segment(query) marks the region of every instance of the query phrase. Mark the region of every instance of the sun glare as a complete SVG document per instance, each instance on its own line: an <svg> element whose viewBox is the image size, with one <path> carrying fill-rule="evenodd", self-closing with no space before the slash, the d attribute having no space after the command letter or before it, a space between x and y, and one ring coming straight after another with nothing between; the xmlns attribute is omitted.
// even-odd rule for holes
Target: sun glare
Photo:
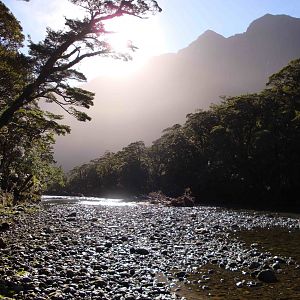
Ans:
<svg viewBox="0 0 300 300"><path fill-rule="evenodd" d="M112 20L106 23L106 30L113 32L108 34L107 35L106 40L111 46L113 51L124 53L128 53L132 56L132 61L124 61L117 59L103 58L99 57L88 60L81 66L81 70L87 75L89 79L98 76L127 76L137 70L146 63L149 58L166 52L166 48L164 36L158 21L154 18L144 20L127 17L123 17L121 18ZM134 47L128 47L128 45L132 45Z"/></svg>
<svg viewBox="0 0 300 300"><path fill-rule="evenodd" d="M124 61L110 58L96 57L84 60L79 66L79 69L90 79L100 76L126 76L133 73L146 63L149 58L167 52L167 46L165 42L164 34L159 20L159 16L150 16L149 19L142 19L129 16L123 16L105 22L105 29L113 33L106 34L105 39L111 46L113 51L124 53L130 53L132 61ZM53 11L60 11L68 17L82 16L82 10L75 6L71 5L69 1L63 0L50 2L53 7ZM59 15L49 14L49 11L45 12L40 13L40 19L48 18L47 22L53 29L58 29L63 25L64 19ZM41 9L40 1L37 1L38 5L33 1L30 5L36 5L35 10ZM133 47L127 47L131 43ZM29 10L27 13L30 14Z"/></svg>
<svg viewBox="0 0 300 300"><path fill-rule="evenodd" d="M112 50L118 52L128 52L128 47L129 41L127 36L123 33L117 32L116 32L109 34L109 35L106 40L110 45Z"/></svg>

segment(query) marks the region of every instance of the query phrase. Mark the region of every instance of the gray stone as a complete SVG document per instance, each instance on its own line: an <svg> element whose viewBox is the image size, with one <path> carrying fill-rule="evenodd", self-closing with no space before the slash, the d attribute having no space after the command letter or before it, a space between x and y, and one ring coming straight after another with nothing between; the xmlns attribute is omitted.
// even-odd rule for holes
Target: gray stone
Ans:
<svg viewBox="0 0 300 300"><path fill-rule="evenodd" d="M137 254L144 255L148 255L149 254L149 250L142 248L138 248L136 249L135 250L136 255Z"/></svg>
<svg viewBox="0 0 300 300"><path fill-rule="evenodd" d="M278 281L278 280L273 270L267 269L269 270L263 270L258 273L257 278L261 281L267 283L274 283Z"/></svg>
<svg viewBox="0 0 300 300"><path fill-rule="evenodd" d="M92 283L97 287L103 288L107 286L107 282L101 278L98 278Z"/></svg>
<svg viewBox="0 0 300 300"><path fill-rule="evenodd" d="M251 262L249 266L249 269L256 269L260 267L262 265L258 262Z"/></svg>
<svg viewBox="0 0 300 300"><path fill-rule="evenodd" d="M275 271L276 270L282 269L280 264L281 263L277 262L273 264L272 267Z"/></svg>
<svg viewBox="0 0 300 300"><path fill-rule="evenodd" d="M7 245L1 237L0 239L0 249L3 249L7 247Z"/></svg>
<svg viewBox="0 0 300 300"><path fill-rule="evenodd" d="M10 229L10 224L6 222L3 222L0 226L0 232L2 232L6 231Z"/></svg>
<svg viewBox="0 0 300 300"><path fill-rule="evenodd" d="M77 213L75 212L73 212L68 215L66 216L69 217L76 217L77 215Z"/></svg>
<svg viewBox="0 0 300 300"><path fill-rule="evenodd" d="M176 277L179 278L184 278L186 276L186 272L182 271L180 272L175 273Z"/></svg>

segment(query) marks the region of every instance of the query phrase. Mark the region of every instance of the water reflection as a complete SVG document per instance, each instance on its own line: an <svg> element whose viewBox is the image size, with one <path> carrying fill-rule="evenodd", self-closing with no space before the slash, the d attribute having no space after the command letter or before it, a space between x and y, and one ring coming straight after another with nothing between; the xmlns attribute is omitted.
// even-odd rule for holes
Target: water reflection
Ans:
<svg viewBox="0 0 300 300"><path fill-rule="evenodd" d="M103 198L95 197L90 197L68 196L55 196L43 195L42 198L42 203L45 204L75 204L90 205L94 205L115 206L135 206L136 204L137 203L129 202L125 202L124 199Z"/></svg>

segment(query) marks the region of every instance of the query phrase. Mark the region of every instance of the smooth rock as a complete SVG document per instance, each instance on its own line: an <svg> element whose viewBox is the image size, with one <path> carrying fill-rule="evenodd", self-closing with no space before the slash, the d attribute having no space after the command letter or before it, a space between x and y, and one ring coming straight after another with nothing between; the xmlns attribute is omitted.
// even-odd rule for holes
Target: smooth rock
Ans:
<svg viewBox="0 0 300 300"><path fill-rule="evenodd" d="M0 226L0 232L2 232L6 231L10 229L10 224L6 222L3 222Z"/></svg>
<svg viewBox="0 0 300 300"><path fill-rule="evenodd" d="M136 249L135 250L136 255L137 254L144 255L148 255L149 254L149 250L142 248L138 248Z"/></svg>
<svg viewBox="0 0 300 300"><path fill-rule="evenodd" d="M0 249L3 249L7 247L7 245L1 237L0 239Z"/></svg>
<svg viewBox="0 0 300 300"><path fill-rule="evenodd" d="M263 270L258 273L257 278L261 281L267 283L274 283L278 281L278 280L273 270L267 269L269 270Z"/></svg>

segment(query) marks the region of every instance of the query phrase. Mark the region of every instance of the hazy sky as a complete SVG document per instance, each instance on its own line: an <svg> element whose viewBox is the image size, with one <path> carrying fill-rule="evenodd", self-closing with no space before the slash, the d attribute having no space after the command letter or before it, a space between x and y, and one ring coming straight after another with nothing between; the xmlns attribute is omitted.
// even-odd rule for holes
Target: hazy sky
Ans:
<svg viewBox="0 0 300 300"><path fill-rule="evenodd" d="M180 49L185 47L207 29L213 30L227 37L237 33L244 32L249 24L254 20L267 13L276 14L286 14L300 18L300 0L157 0L164 12L146 20L141 20L133 18L122 20L111 25L114 30L122 32L114 42L118 48L125 39L133 40L140 49L135 55L134 62L123 64L117 62L104 60L90 61L82 66L81 70L88 75L89 79L101 74L117 75L127 74L129 68L134 70L144 63L151 56L169 52L176 52ZM5 4L13 11L23 26L25 34L30 34L34 42L39 40L44 36L46 26L61 28L64 21L63 16L73 17L79 14L67 0L32 0L28 2L13 0L4 0Z"/></svg>

